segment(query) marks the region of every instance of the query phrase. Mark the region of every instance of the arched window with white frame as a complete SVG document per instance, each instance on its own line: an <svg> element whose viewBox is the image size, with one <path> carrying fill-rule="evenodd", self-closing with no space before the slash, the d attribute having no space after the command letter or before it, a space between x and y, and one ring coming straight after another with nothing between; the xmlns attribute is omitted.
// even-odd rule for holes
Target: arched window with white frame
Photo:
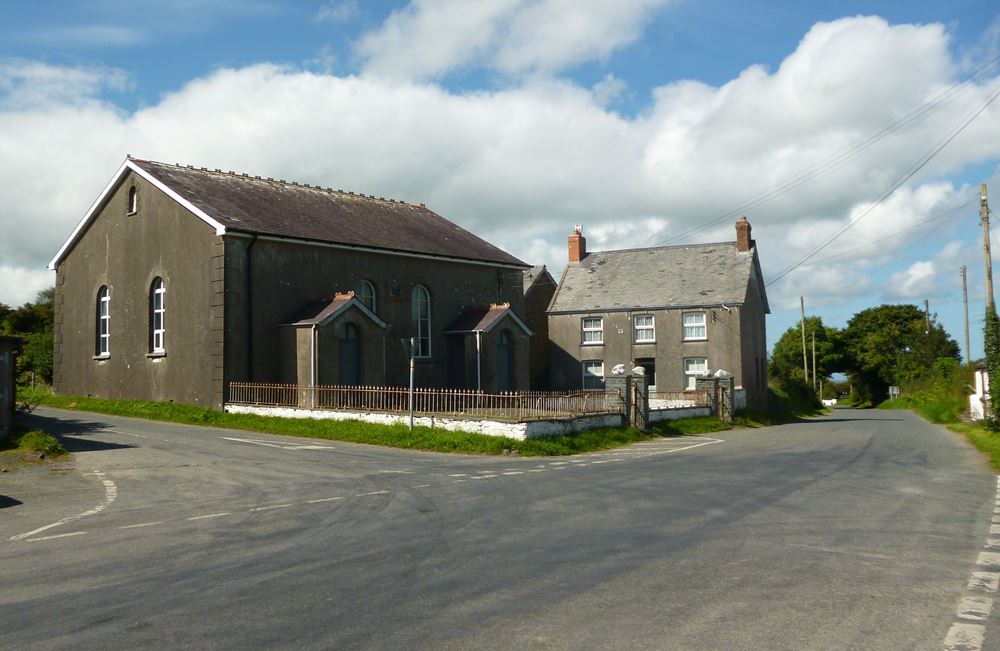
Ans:
<svg viewBox="0 0 1000 651"><path fill-rule="evenodd" d="M363 279L359 281L357 289L357 296L361 303L374 313L376 312L376 297L374 285L366 279Z"/></svg>
<svg viewBox="0 0 1000 651"><path fill-rule="evenodd" d="M413 335L416 339L416 345L413 352L414 357L421 358L431 357L431 304L428 290L423 285L416 285L413 289L411 297L413 328Z"/></svg>
<svg viewBox="0 0 1000 651"><path fill-rule="evenodd" d="M158 277L153 280L150 291L150 352L155 353L160 353L165 352L165 284L162 278Z"/></svg>
<svg viewBox="0 0 1000 651"><path fill-rule="evenodd" d="M95 330L96 338L96 355L100 357L106 357L110 355L110 289L105 285L98 290L96 305L96 326Z"/></svg>
<svg viewBox="0 0 1000 651"><path fill-rule="evenodd" d="M138 210L138 188L134 185L130 187L128 195L128 205L127 214L132 215L136 214Z"/></svg>

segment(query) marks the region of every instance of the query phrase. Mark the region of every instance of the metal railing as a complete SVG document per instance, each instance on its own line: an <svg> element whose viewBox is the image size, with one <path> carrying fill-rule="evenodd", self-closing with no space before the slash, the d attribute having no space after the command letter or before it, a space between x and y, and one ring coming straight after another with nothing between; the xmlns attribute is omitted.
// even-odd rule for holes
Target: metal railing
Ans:
<svg viewBox="0 0 1000 651"><path fill-rule="evenodd" d="M473 390L416 388L414 392L414 412L418 414L433 414L527 420L605 413L619 413L622 409L621 397L615 392L582 391L578 392L553 392L531 391L488 393ZM302 387L291 384L269 384L234 382L229 384L229 397L227 404L239 405L312 408L319 409L408 413L408 388L376 386L328 386Z"/></svg>

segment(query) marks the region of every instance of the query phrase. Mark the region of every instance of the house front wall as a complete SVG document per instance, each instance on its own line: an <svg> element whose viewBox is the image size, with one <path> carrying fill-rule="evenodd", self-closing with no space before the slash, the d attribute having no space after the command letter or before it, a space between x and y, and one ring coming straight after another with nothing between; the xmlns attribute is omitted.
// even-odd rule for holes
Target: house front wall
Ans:
<svg viewBox="0 0 1000 651"><path fill-rule="evenodd" d="M171 401L219 408L222 404L223 313L222 308L223 241L210 227L132 171L114 189L78 241L57 266L54 335L54 388L59 394L88 395L105 398ZM163 354L152 352L150 292L155 278L162 278L165 290ZM98 339L99 319L98 291L106 286L109 294L109 354L99 356ZM132 187L137 189L137 212L129 215L129 194Z"/></svg>
<svg viewBox="0 0 1000 651"><path fill-rule="evenodd" d="M618 364L625 364L629 371L640 360L653 360L655 367L655 386L658 391L679 391L685 388L685 358L705 359L711 372L721 369L733 374L737 385L742 383L744 374L743 351L741 344L741 306L713 307L560 314L550 314L548 319L550 343L550 383L554 390L575 390L583 388L583 361L603 361L605 377L610 377L612 368ZM704 313L706 339L684 340L683 317L684 313ZM636 343L635 316L652 314L654 326L654 342ZM602 318L602 344L584 343L583 322L584 317Z"/></svg>
<svg viewBox="0 0 1000 651"><path fill-rule="evenodd" d="M428 387L448 387L448 364L445 331L466 307L508 302L517 314L523 312L521 270L447 260L431 259L262 238L226 235L226 378L270 383L288 376L282 372L280 344L282 325L288 323L303 306L322 297L358 289L359 281L366 280L375 288L375 313L388 324L382 343L372 340L365 348L383 358L369 360L366 352L366 365L383 363L385 383L396 386L408 385L409 359L402 341L415 335L412 316L414 287L421 285L430 293L431 355L416 362L416 385ZM527 388L527 361L525 357L523 375L519 375L519 388Z"/></svg>

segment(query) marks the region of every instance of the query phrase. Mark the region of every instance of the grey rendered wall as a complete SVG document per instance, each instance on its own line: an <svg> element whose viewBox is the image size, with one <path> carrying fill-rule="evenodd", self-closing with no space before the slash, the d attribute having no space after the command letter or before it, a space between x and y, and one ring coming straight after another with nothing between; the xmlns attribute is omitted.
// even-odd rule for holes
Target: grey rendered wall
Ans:
<svg viewBox="0 0 1000 651"><path fill-rule="evenodd" d="M678 391L684 388L683 358L688 357L706 357L710 370L724 369L734 375L737 385L742 382L743 368L740 338L740 307L731 305L728 310L721 308L705 308L623 312L599 312L584 314L549 315L550 359L550 382L554 390L570 390L582 388L582 360L604 360L605 376L610 375L612 366L621 363L631 366L637 359L654 358L656 365L656 389L662 391ZM707 341L683 341L682 314L688 311L706 311ZM604 345L582 345L581 319L585 316L598 316L604 318ZM633 317L639 314L654 314L655 343L634 343Z"/></svg>
<svg viewBox="0 0 1000 651"><path fill-rule="evenodd" d="M447 387L446 347L443 332L465 307L486 305L497 302L508 302L519 315L524 313L521 271L443 260L424 259L305 244L226 235L226 377L233 380L277 381L281 376L279 328L310 302L333 293L355 290L360 279L367 279L376 287L376 314L390 325L386 335L386 384L401 386L408 384L409 361L399 339L411 337L411 292L418 282L429 290L432 307L432 354L430 359L417 361L416 378L417 386ZM248 278L254 291L246 292ZM528 388L526 375L522 387Z"/></svg>
<svg viewBox="0 0 1000 651"><path fill-rule="evenodd" d="M54 387L58 393L125 399L166 400L221 408L223 371L223 243L215 231L137 175L128 174L116 188L84 234L57 268L55 314ZM153 278L160 276L166 285L165 356L149 356L149 292ZM110 288L110 357L95 360L96 344L97 294L102 284ZM133 183L138 187L139 209L136 215L126 215L128 192Z"/></svg>
<svg viewBox="0 0 1000 651"><path fill-rule="evenodd" d="M529 288L525 295L525 313L523 317L527 325L534 333L529 342L530 388L535 389L545 389L548 385L549 346L548 325L548 320L545 312L555 291L555 284L545 277Z"/></svg>

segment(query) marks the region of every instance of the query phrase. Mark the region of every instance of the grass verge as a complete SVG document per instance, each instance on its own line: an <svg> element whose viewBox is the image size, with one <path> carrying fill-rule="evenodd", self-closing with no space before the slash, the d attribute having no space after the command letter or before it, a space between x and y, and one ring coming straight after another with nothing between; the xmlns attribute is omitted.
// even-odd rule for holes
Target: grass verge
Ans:
<svg viewBox="0 0 1000 651"><path fill-rule="evenodd" d="M16 468L50 460L55 460L65 457L68 453L59 440L50 434L41 430L18 427L9 439L0 444L0 473Z"/></svg>
<svg viewBox="0 0 1000 651"><path fill-rule="evenodd" d="M662 421L653 426L653 432L661 436L693 436L710 433L731 430L731 425L714 416L709 416L670 421Z"/></svg>
<svg viewBox="0 0 1000 651"><path fill-rule="evenodd" d="M342 421L286 418L227 413L189 405L125 400L108 400L84 397L58 396L41 392L34 394L27 393L22 397L27 402L59 408L193 425L221 427L290 436L307 437L430 451L490 455L515 454L525 456L547 456L576 454L614 448L655 437L660 432L647 433L631 428L602 428L570 435L523 441L510 438L444 430L426 427L416 427L411 431L404 425L382 425L359 421Z"/></svg>

